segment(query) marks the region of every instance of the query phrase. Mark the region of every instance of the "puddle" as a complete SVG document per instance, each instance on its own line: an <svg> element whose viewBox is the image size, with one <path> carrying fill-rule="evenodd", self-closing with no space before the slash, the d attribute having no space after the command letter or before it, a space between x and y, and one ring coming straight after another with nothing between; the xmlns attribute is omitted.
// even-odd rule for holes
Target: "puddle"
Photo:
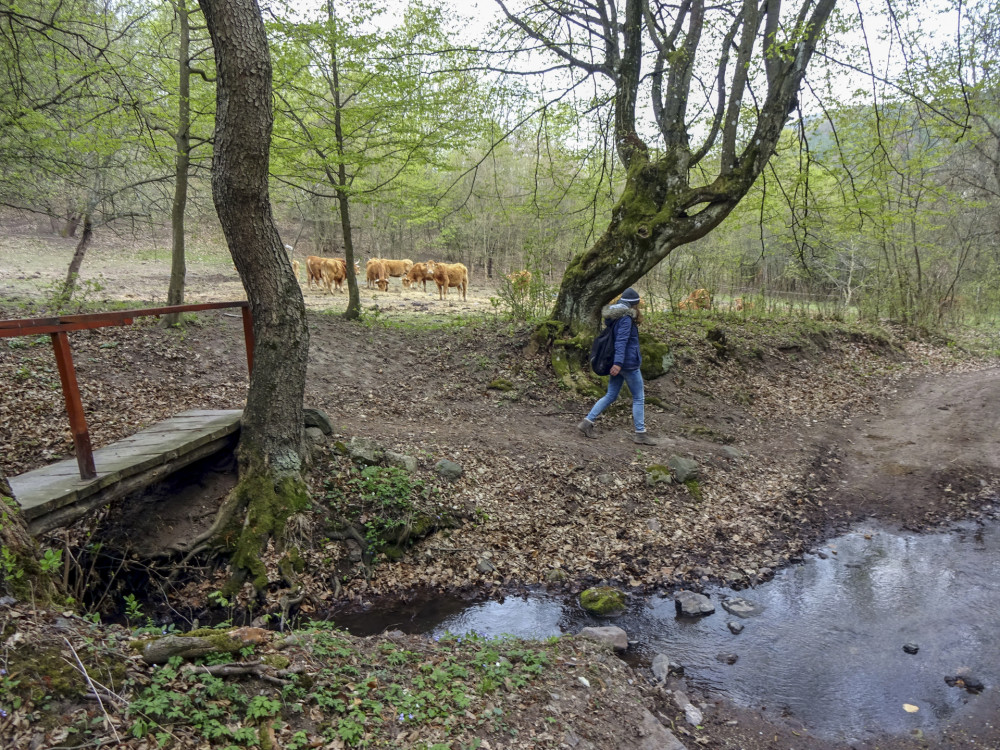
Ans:
<svg viewBox="0 0 1000 750"><path fill-rule="evenodd" d="M811 555L804 563L781 571L771 582L738 593L722 587L707 590L717 609L713 615L693 620L677 618L672 599L655 597L636 604L611 622L624 628L638 645L634 657L644 667L658 651L684 666L687 682L744 707L773 709L802 723L814 735L832 740L855 741L883 733L898 734L935 729L978 697L944 681L967 668L992 691L1000 681L1000 525L965 524L948 533L918 535L863 529L832 540L821 549L826 558ZM543 637L576 631L589 624L608 624L581 611L575 601L540 593L472 604L441 598L351 618L335 618L336 624L360 635L395 628L411 633L478 632L494 636ZM742 619L725 611L719 603L729 595L759 604L760 613ZM736 654L737 662L728 665L717 658L721 654ZM744 625L740 635L729 632L729 621ZM920 646L916 655L904 652L904 644Z"/></svg>

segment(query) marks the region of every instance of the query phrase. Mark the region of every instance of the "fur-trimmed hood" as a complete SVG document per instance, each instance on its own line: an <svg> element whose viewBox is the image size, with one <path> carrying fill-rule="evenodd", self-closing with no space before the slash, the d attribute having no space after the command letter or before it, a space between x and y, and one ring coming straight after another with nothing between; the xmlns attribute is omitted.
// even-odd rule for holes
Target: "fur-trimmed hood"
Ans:
<svg viewBox="0 0 1000 750"><path fill-rule="evenodd" d="M615 322L625 316L631 317L635 323L638 312L638 309L625 303L619 303L603 306L601 313L602 320L608 320Z"/></svg>

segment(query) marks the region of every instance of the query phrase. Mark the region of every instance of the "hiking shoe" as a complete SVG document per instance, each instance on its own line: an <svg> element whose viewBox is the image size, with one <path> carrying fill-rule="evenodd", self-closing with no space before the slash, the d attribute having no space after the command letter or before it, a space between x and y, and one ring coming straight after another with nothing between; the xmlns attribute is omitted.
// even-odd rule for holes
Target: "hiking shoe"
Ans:
<svg viewBox="0 0 1000 750"><path fill-rule="evenodd" d="M637 444L643 445L654 446L658 445L658 442L651 437L645 432L637 432L632 434L632 441Z"/></svg>
<svg viewBox="0 0 1000 750"><path fill-rule="evenodd" d="M596 438L594 431L594 423L584 418L577 426L577 428L585 437L592 438Z"/></svg>

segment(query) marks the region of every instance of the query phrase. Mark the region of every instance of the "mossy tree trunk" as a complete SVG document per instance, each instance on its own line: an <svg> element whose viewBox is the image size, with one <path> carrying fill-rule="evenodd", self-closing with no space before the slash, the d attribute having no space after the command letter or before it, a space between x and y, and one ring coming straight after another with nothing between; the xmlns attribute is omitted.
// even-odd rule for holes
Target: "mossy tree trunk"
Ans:
<svg viewBox="0 0 1000 750"><path fill-rule="evenodd" d="M269 582L260 554L272 539L281 550L288 519L308 505L308 492L302 476L304 460L303 401L309 338L302 295L273 220L268 190L269 149L272 126L271 66L264 26L255 0L200 0L217 57L217 112L212 174L213 197L230 251L248 296L254 318L255 356L238 450L240 477L216 524L217 537L232 550L233 589L250 575L259 593Z"/></svg>
<svg viewBox="0 0 1000 750"><path fill-rule="evenodd" d="M31 600L40 605L48 605L61 594L58 582L42 571L38 547L26 526L7 479L0 469L0 547L3 551L0 560L0 593L24 601Z"/></svg>
<svg viewBox="0 0 1000 750"><path fill-rule="evenodd" d="M774 152L786 120L797 105L797 92L836 0L798 0L798 8L782 8L780 0L742 3L741 7L710 5L700 0L668 7L650 0L626 0L621 23L590 12L588 3L571 1L518 14L504 11L536 46L538 42L584 74L607 78L613 85L615 149L626 171L626 183L603 237L568 265L552 316L575 331L596 328L600 307L651 270L676 248L704 236L721 223L749 190ZM650 106L639 111L652 112L660 140L652 157L650 147L639 137L636 122L638 97L644 81L649 81ZM555 29L583 29L600 42L605 57L597 60L576 58L575 38L561 38ZM699 99L705 79L698 74L707 64L717 68L717 78L703 101ZM691 124L696 121L707 125L702 143L692 145ZM688 110L712 112L706 122ZM705 27L725 30L720 34L701 34ZM703 160L710 155L718 162L709 168Z"/></svg>

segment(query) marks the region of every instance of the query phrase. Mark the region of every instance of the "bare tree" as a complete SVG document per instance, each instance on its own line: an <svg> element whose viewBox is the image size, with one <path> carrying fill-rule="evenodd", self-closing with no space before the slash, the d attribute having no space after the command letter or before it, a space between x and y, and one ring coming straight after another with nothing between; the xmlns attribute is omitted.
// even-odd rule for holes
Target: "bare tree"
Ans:
<svg viewBox="0 0 1000 750"><path fill-rule="evenodd" d="M646 275L676 247L700 238L719 225L751 187L773 153L786 119L796 106L798 89L836 0L799 0L789 9L778 0L724 0L718 3L691 0L669 3L654 0L577 0L528 2L518 9L496 0L522 37L522 49L554 53L564 71L578 87L582 78L592 79L613 107L613 145L627 175L624 190L602 238L568 265L552 317L574 327L593 327L602 303Z"/></svg>

